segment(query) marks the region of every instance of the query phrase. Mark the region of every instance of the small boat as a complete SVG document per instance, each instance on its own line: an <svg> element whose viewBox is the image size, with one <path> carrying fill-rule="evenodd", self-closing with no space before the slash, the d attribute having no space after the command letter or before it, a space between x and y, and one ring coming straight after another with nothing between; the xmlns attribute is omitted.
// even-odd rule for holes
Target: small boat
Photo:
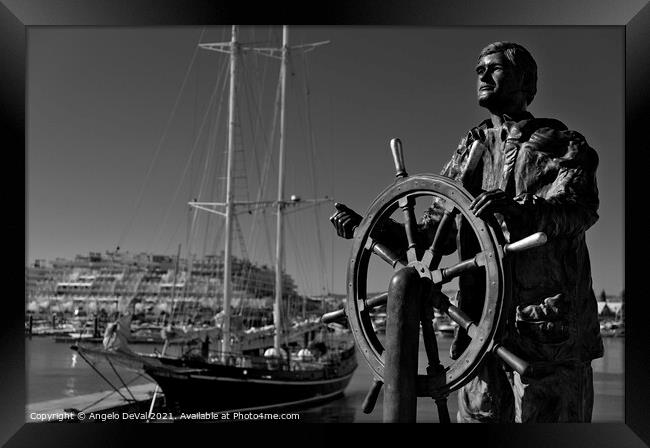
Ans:
<svg viewBox="0 0 650 448"><path fill-rule="evenodd" d="M357 366L355 344L345 344L337 348L330 349L321 356L306 359L295 353L284 356L257 356L230 354L224 358L223 352L214 352L206 359L199 354L188 354L181 358L158 358L159 363L147 365L143 369L162 387L167 408L175 412L246 411L280 408L300 408L318 404L341 395L348 384Z"/></svg>

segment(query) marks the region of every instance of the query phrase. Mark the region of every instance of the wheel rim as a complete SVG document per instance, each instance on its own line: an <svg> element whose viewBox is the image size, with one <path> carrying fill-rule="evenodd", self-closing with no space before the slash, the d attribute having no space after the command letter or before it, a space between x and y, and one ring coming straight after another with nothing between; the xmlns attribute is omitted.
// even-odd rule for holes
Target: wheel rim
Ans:
<svg viewBox="0 0 650 448"><path fill-rule="evenodd" d="M370 236L375 228L400 207L400 199L409 198L414 201L424 197L438 197L453 205L454 209L465 218L477 239L481 253L485 255L484 273L485 277L485 294L482 314L477 326L476 334L461 356L436 375L424 377L425 395L442 396L459 388L473 377L481 362L492 346L495 334L501 323L504 305L510 290L504 274L503 251L499 243L502 238L499 230L473 215L469 210L473 197L467 190L450 179L442 176L430 174L414 176L398 179L381 193L370 206L366 215L356 230L348 269L346 313L357 344L377 379L383 380L384 367L383 347L372 326L367 303L367 278L369 263L373 253L369 247L373 241ZM410 260L401 260L407 265ZM432 272L438 266L432 266Z"/></svg>

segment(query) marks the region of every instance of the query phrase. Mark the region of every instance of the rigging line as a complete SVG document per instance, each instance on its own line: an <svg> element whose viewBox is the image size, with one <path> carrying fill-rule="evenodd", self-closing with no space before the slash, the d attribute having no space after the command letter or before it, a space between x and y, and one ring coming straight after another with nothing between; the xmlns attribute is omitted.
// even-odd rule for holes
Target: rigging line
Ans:
<svg viewBox="0 0 650 448"><path fill-rule="evenodd" d="M189 206L188 206L187 210L186 235L186 251L188 259L189 259L191 252L191 247L190 234L190 230L193 220L192 214L193 210L193 208Z"/></svg>
<svg viewBox="0 0 650 448"><path fill-rule="evenodd" d="M220 220L215 228L215 232L213 237L212 246L211 244L212 249L212 253L216 256L218 253L218 249L220 245L220 236L223 232L225 225L225 220Z"/></svg>
<svg viewBox="0 0 650 448"><path fill-rule="evenodd" d="M253 87L248 77L248 68L246 63L242 63L242 79L243 77L242 87L243 95L246 102L247 108L252 112L247 115L251 132L253 154L255 157L253 158L254 162L253 166L258 179L259 179L259 166L256 148L257 144L256 137L256 130L252 122L252 114L255 110L251 105L251 99ZM246 158L246 153L245 149L247 146L244 141L245 137L244 133L240 132L242 146L241 150L246 182L245 200L250 201L248 182Z"/></svg>
<svg viewBox="0 0 650 448"><path fill-rule="evenodd" d="M279 78L276 89L276 94L274 107L274 111L268 144L267 156L262 174L262 178L260 182L256 201L260 202L265 192L268 188L269 175L273 156L276 136L276 131L278 128L278 118L281 96L281 81ZM268 222L265 218L263 228L265 232L265 239L267 247L269 260L273 260L274 256L271 246L271 238L269 234Z"/></svg>
<svg viewBox="0 0 650 448"><path fill-rule="evenodd" d="M95 365L84 356L82 352L78 351L77 351L84 361L103 379L114 389L114 391L118 393L125 401L129 401L128 398L123 395L116 386L115 386L97 369Z"/></svg>
<svg viewBox="0 0 650 448"><path fill-rule="evenodd" d="M201 216L196 208L194 210L194 218L192 222L192 226L190 236L190 241L193 243L201 221ZM226 83L225 71L229 64L227 59L216 58L217 61L221 60L221 69L225 72L218 76L216 80L223 79L224 84L222 89L225 89ZM224 41L226 38L226 31L224 28L221 33L221 38L217 40ZM203 182L207 175L205 173L201 178L201 186L200 191L203 192ZM206 151L208 151L211 146L209 137L206 146ZM215 173L218 168L219 164L218 165L219 158L216 158ZM218 121L215 121L215 125L212 129L218 128ZM212 179L212 184L214 188L214 175ZM223 101L223 90L220 99ZM198 195L194 195L194 199L198 199ZM214 146L216 149L216 144ZM205 254L205 249L203 251ZM215 138L216 143L216 137Z"/></svg>
<svg viewBox="0 0 650 448"><path fill-rule="evenodd" d="M192 134L190 138L190 143L196 138L197 132L197 117L199 106L199 94L201 67L201 59L199 58L197 65L195 80L195 87L194 106L192 112ZM192 191L194 191L194 182L192 182L189 192L188 196L190 196ZM188 202L193 198L189 197Z"/></svg>
<svg viewBox="0 0 650 448"><path fill-rule="evenodd" d="M183 223L183 220L179 218L177 222L176 227L169 240L166 247L164 252L167 253L171 247L171 246L178 231ZM189 256L190 250L189 246L190 242L190 233L193 234L196 229L193 228L191 229L188 227L186 235L187 242L186 243L188 247L187 252ZM206 240L207 238L208 225L212 214L209 213L207 218L208 222L206 225ZM203 254L205 257L205 244L204 246ZM191 221L191 224L194 225L196 221ZM190 191L190 197L192 196Z"/></svg>
<svg viewBox="0 0 650 448"><path fill-rule="evenodd" d="M309 278L306 274L304 270L306 266L301 256L298 246L297 238L290 238L294 246L294 256L298 271L305 286L305 293L308 289L312 289L312 285ZM292 231L293 225L290 220L286 220L287 225L287 229L292 233L290 234L297 235ZM307 247L304 244L303 247Z"/></svg>
<svg viewBox="0 0 650 448"><path fill-rule="evenodd" d="M212 151L210 149L212 146L211 137L215 136L214 140L216 140L217 125L211 127L211 131L209 134L206 144L206 152L204 170L199 185L199 191L194 197L198 199L202 196L208 174L208 167L210 163ZM222 73L217 78L217 80L222 80L223 84L221 90L221 95L217 115L217 119L212 122L218 123L223 103L223 98L226 84L225 72L227 68L227 63L222 59L221 69ZM194 235L197 230L196 226L198 226L197 219L192 222L193 226L190 235L190 240L193 240ZM211 103L211 108L214 109L214 103Z"/></svg>
<svg viewBox="0 0 650 448"><path fill-rule="evenodd" d="M258 143L256 136L260 133L263 143L263 149L268 147L266 132L263 127L262 112L262 105L266 90L266 85L267 71L269 64L269 59L265 56L261 76L259 73L259 64L253 64L256 79L261 79L261 88L259 94L259 99L254 106L248 106L255 114L255 124L251 124L253 140L253 148L255 156L255 168L258 180L261 178L260 173ZM249 231L249 244L252 248L252 252L256 253L255 236L258 230L258 223L263 220L264 216L256 213L253 218L251 227ZM250 83L252 94L246 96L249 103L255 94L252 83ZM271 41L273 30L269 26L268 35L268 40ZM252 120L252 114L249 114L249 120ZM268 229L266 229L267 237L268 242ZM259 60L256 57L254 61Z"/></svg>
<svg viewBox="0 0 650 448"><path fill-rule="evenodd" d="M197 193L193 185L191 186L189 192L189 200L198 200L202 194L206 177L206 173L212 151L210 151L211 145L211 139L212 133L210 133L205 146L205 160L204 171L202 175L196 177L199 181L199 189ZM200 213L198 209L190 207L193 211L193 218L191 222L191 227L188 231L187 252L189 256L192 252L195 240L195 235L202 221ZM216 66L221 68L222 71L226 69L227 65L226 60L219 58L214 58L217 62ZM226 84L225 77L217 76L217 79L223 79L224 87ZM213 130L218 126L216 125L209 128ZM221 37L224 38L224 32L222 29ZM220 99L223 101L223 91ZM215 103L211 103L212 108ZM218 69L216 73L220 73ZM219 104L221 108L221 101ZM205 247L203 251L205 254ZM198 256L198 249L196 252Z"/></svg>
<svg viewBox="0 0 650 448"><path fill-rule="evenodd" d="M331 280L330 291L334 291L334 254L335 240L334 235L330 227L330 232L329 232L331 244ZM330 187L331 197L335 199L335 195L334 164L334 156L333 151L328 151L330 158L330 164L331 168L330 173ZM333 138L333 123L332 112L333 108L332 105L332 97L330 93L329 100L329 126L328 145L331 149Z"/></svg>
<svg viewBox="0 0 650 448"><path fill-rule="evenodd" d="M122 246L125 238L134 222L138 211L141 205L145 188L148 183L156 161L157 160L168 132L169 128L174 117L184 90L199 49L198 42L199 44L205 31L205 28L203 28L197 40L190 62L186 71L177 96L165 126L161 137L156 148L154 155L146 173L144 182L141 186L136 203L134 212L126 227L120 236L118 242L118 247Z"/></svg>
<svg viewBox="0 0 650 448"><path fill-rule="evenodd" d="M245 200L250 201L248 179L248 169L246 159L246 137L243 128L243 121L242 116L244 109L244 101L242 101L240 96L241 105L237 112L237 118L240 126L237 128L236 137L237 153L240 157L240 171L243 175L241 177L237 176L235 180L239 179L244 181L241 182ZM247 95L248 79L248 70L246 58L241 58L240 70L241 76L241 90L245 99ZM238 195L241 199L242 194ZM247 115L250 117L250 114L244 114Z"/></svg>
<svg viewBox="0 0 650 448"><path fill-rule="evenodd" d="M217 158L215 166L213 169L213 181L211 184L210 194L212 198L219 199L217 192L223 192L225 197L226 186L226 175L227 168L226 164L221 164L219 158ZM209 251L216 256L219 245L219 239L225 225L225 220L222 219L217 221L217 223L214 227L209 246ZM217 152L217 148L223 146L224 148L227 144L225 141L218 144L215 141L215 152ZM226 154L227 150L225 149L220 153ZM207 248L205 252L209 252ZM225 198L223 200L225 203Z"/></svg>
<svg viewBox="0 0 650 448"><path fill-rule="evenodd" d="M192 267L193 261L191 251L190 253L189 248L186 252L186 272L184 285L182 294L184 298L188 298L188 289L189 289L192 276ZM186 240L186 245L189 245L189 238L187 242Z"/></svg>
<svg viewBox="0 0 650 448"><path fill-rule="evenodd" d="M221 116L223 109L224 98L226 97L226 84L225 80L220 101L216 117L214 121L215 125L213 128L212 139L207 146L209 149L209 153L216 153L218 147L217 142L218 126L221 121ZM212 214L208 213L205 219L205 231L202 252L202 257L205 257L208 244L208 236L211 222L213 218ZM204 171L204 180L208 178L210 179L208 189L208 191L212 191L214 196L216 181L214 175L210 176L208 174L208 164L206 160L206 165ZM200 198L203 196L203 181L197 197ZM214 158L215 173L219 163L219 158Z"/></svg>
<svg viewBox="0 0 650 448"><path fill-rule="evenodd" d="M84 412L94 406L100 403L105 400L112 395L116 393L116 392L117 391L113 390L96 401L86 406L79 411L80 412ZM151 381L151 378L136 372L136 376L130 380L126 385L130 385L134 382L140 378L144 378L150 381Z"/></svg>
<svg viewBox="0 0 650 448"><path fill-rule="evenodd" d="M253 113L248 114L249 124L253 131L252 134L254 157L255 162L254 166L258 180L260 177L259 156L258 152L259 140L255 138L259 131L265 144L266 142L266 136L264 130L258 131L261 128L263 128L261 117L261 105L265 88L265 75L268 64L267 58L265 58L262 79L262 86L259 101L255 101L255 97L254 84L248 80L244 85L244 92L248 107ZM258 222L261 220L259 214L256 214L255 219L252 220L252 224L249 231L249 235L248 239L253 248L253 254L256 250L254 236L257 230ZM248 284L252 270L250 266L246 273L245 280L245 284ZM253 114L255 114L255 123L253 123ZM248 76L248 71L244 70L243 72ZM259 79L259 76L255 76L254 79Z"/></svg>
<svg viewBox="0 0 650 448"><path fill-rule="evenodd" d="M223 157L217 158L213 173L211 185L211 194L212 198L220 199L217 193L218 191L222 192L224 197L222 201L225 202L227 166L225 162L227 159L226 155L227 153L227 142L225 141L221 143L223 146L223 150L221 153ZM225 220L219 220L217 225L214 230L213 239L210 245L213 254L216 256L219 245L219 239L225 225ZM215 139L215 153L218 153L217 149L219 146Z"/></svg>
<svg viewBox="0 0 650 448"><path fill-rule="evenodd" d="M299 248L300 246L304 250L309 248L309 241L306 242L302 241L298 242L299 236L303 236L289 229L293 229L293 224L290 219L287 219L287 229L294 237L290 239L293 246L294 262L296 263L296 267L305 292L314 288L311 282L311 278L307 275L305 270L308 266L309 263L304 261L301 255Z"/></svg>
<svg viewBox="0 0 650 448"><path fill-rule="evenodd" d="M242 270L245 269L245 265L244 260L247 260L249 258L246 250L244 238L243 233L240 222L236 214L233 218L235 230L239 239L240 249L242 253L242 259L239 265L238 275L239 285L240 289L247 291L248 283L248 277L247 275L250 270L249 268L245 275L242 275ZM243 300L240 300L240 309L243 305Z"/></svg>
<svg viewBox="0 0 650 448"><path fill-rule="evenodd" d="M214 169L215 176L213 177L221 182L213 182L211 196L218 199L217 192L219 190L224 193L224 197L223 202L225 202L226 180L227 164L219 164L219 159L217 159L217 165ZM220 245L219 240L225 226L225 220L219 220L213 234L212 238L213 238L210 246L213 254L216 256ZM227 153L227 149L225 149L227 142L222 142L224 150L220 152L225 155ZM220 176L216 176L216 174L223 174ZM215 149L217 146L215 143Z"/></svg>
<svg viewBox="0 0 650 448"><path fill-rule="evenodd" d="M250 127L256 129L262 128L260 132L261 133L264 147L267 149L265 161L262 170L262 175L259 171L259 155L257 149L259 140L254 139L257 132L253 132L253 146L255 153L257 176L259 180L256 198L256 202L260 202L262 198L262 193L266 190L265 186L268 180L268 175L273 153L272 146L274 138L274 130L276 119L274 114L273 123L271 127L273 131L270 138L271 144L267 141L266 132L263 128L261 111L262 107L263 95L260 95L258 105L248 107L256 113L256 124ZM252 226L249 231L249 241L251 241L251 246L256 247L255 243L258 232L258 223L262 222L263 230L265 233L265 239L270 260L272 258L270 242L270 237L264 213L255 213ZM251 101L249 91L245 90L247 100L250 105ZM269 62L265 60L264 71L264 79L266 78L265 73ZM251 117L249 114L249 122Z"/></svg>
<svg viewBox="0 0 650 448"><path fill-rule="evenodd" d="M273 157L275 134L277 127L278 114L280 101L280 80L278 79L273 117L270 129L270 138L266 141L266 131L262 134L265 138L266 152L266 156L258 188L258 192L256 196L256 201L261 201L264 192L268 190L268 183L271 164ZM262 228L264 232L264 240L266 244L268 255L268 260L273 260L273 253L271 245L271 238L269 232L268 222L265 210L261 210L261 213L255 214L259 222L262 222ZM269 36L271 40L274 32L271 27L269 30ZM251 239L255 239L257 228L251 234ZM262 98L260 98L260 112ZM261 122L261 111L259 115Z"/></svg>
<svg viewBox="0 0 650 448"><path fill-rule="evenodd" d="M213 185L210 189L214 190L215 176L209 176L209 167L214 159L213 165L218 166L219 159L212 156L215 151L213 148L217 147L216 143L218 131L218 125L221 119L221 115L223 108L223 101L225 89L227 84L225 75L222 77L223 82L219 104L217 110L216 119L210 121L216 124L212 127L206 145L206 155L203 173L201 177L200 188L198 192L193 196L200 199L204 194L207 184ZM198 217L194 222L190 238L194 240L196 234L199 230L199 226L201 222L205 222L205 233L202 254L203 258L205 255L209 229L212 216L210 214L202 220L200 215L194 215ZM222 75L224 75L228 65L225 62L222 67L223 71Z"/></svg>
<svg viewBox="0 0 650 448"><path fill-rule="evenodd" d="M269 61L268 58L264 58L263 70L260 76L258 65L253 63L253 79L261 79L261 88L259 94L259 101L254 102L256 93L254 87L255 85L247 79L247 83L243 85L249 89L245 90L245 95L249 109L253 112L248 115L250 124L252 131L251 135L253 140L253 148L256 156L255 161L256 174L259 179L260 173L258 156L257 152L258 146L256 137L258 132L262 135L262 139L266 142L266 136L263 129L259 132L259 128L263 128L262 121L261 107L266 87L266 73ZM245 76L249 74L248 70L242 70ZM253 123L253 114L255 114L255 123ZM251 106L251 102L256 104Z"/></svg>
<svg viewBox="0 0 650 448"><path fill-rule="evenodd" d="M183 223L183 219L178 219L177 224L169 240L167 245L164 250L164 253L168 253L174 240L174 238L178 232L178 231Z"/></svg>
<svg viewBox="0 0 650 448"><path fill-rule="evenodd" d="M318 197L318 190L317 177L315 167L316 154L315 145L315 139L311 116L310 90L309 83L309 73L306 61L306 55L302 54L301 61L303 62L304 84L304 115L306 119L306 126L309 136L309 140L308 144L311 150L307 154L307 160L310 166L311 180L311 184L314 197ZM322 241L322 234L320 226L319 213L319 208L313 207L316 234L317 252L321 267L318 272L322 286L326 286L326 272L327 266L324 255L324 251Z"/></svg>
<svg viewBox="0 0 650 448"><path fill-rule="evenodd" d="M248 293L250 289L250 282L252 270L252 265L245 262L250 259L246 250L245 245L244 237L240 222L235 214L234 219L236 225L236 229L239 236L240 244L242 251L242 259L240 264L239 277L238 276L239 284L241 289ZM241 313L243 309L243 299L240 302L239 312Z"/></svg>
<svg viewBox="0 0 650 448"><path fill-rule="evenodd" d="M211 113L214 115L210 117L210 121L214 123L210 128L205 146L206 148L202 174L200 178L199 187L198 191L195 193L195 197L199 200L206 200L203 196L203 192L208 182L208 170L211 164L214 149L212 148L215 143L218 130L218 125L222 108L227 80L225 76L218 79L223 79L223 83L221 90L220 100L216 108L214 102L211 106ZM226 64L221 68L225 70Z"/></svg>
<svg viewBox="0 0 650 448"><path fill-rule="evenodd" d="M198 217L198 209L188 206L188 219L189 223L187 229L187 251L188 257L192 255L192 246L194 231Z"/></svg>
<svg viewBox="0 0 650 448"><path fill-rule="evenodd" d="M172 278L172 288L170 293L171 297L171 318L173 323L175 315L175 308L178 301L176 297L176 285L178 281L178 269L179 265L181 248L179 243L177 254L175 258L174 269L174 274Z"/></svg>
<svg viewBox="0 0 650 448"><path fill-rule="evenodd" d="M137 401L135 397L123 380L108 357L106 359L107 361L118 378L123 386L127 391L131 397L134 402L136 402Z"/></svg>
<svg viewBox="0 0 650 448"><path fill-rule="evenodd" d="M306 96L306 109L308 128L310 137L311 159L311 169L313 180L314 196L317 197L318 193L318 187L317 178L315 170L315 165L317 156L316 143L311 112L311 91L309 79L309 68L307 64L307 57L304 53L302 58L304 67ZM314 217L316 224L316 229L319 253L322 269L319 271L322 277L323 285L326 285L326 265L325 254L322 242L322 236L319 215L320 208L314 206Z"/></svg>
<svg viewBox="0 0 650 448"><path fill-rule="evenodd" d="M317 197L319 193L318 182L315 169L315 165L317 157L316 140L313 126L311 100L311 91L309 79L309 68L307 64L307 56L303 54L303 61L305 77L306 103L306 107L307 125L310 138L310 145L311 153L310 164L313 180L313 188L314 196ZM318 246L318 252L322 269L319 270L323 287L327 288L327 266L324 247L323 248L322 233L319 217L320 207L314 207L314 215L317 238Z"/></svg>
<svg viewBox="0 0 650 448"><path fill-rule="evenodd" d="M248 177L247 172L245 136L243 131L242 120L242 108L237 108L237 122L240 125L236 128L234 137L235 149L235 157L233 169L235 175L233 179L235 188L235 199L237 199L249 201L250 199L248 188ZM246 92L245 87L245 80L242 78L243 91ZM236 194L238 189L244 190L244 194ZM240 159L239 163L237 163L237 155L239 155ZM239 181L239 188L236 187L238 179ZM239 166L239 171L234 170Z"/></svg>
<svg viewBox="0 0 650 448"><path fill-rule="evenodd" d="M206 113L203 118L197 138L195 140L188 158L181 175L179 183L175 191L161 223L159 227L159 230L151 244L157 242L164 226L165 225L172 207L176 200L183 184L197 148L200 136L203 132L203 129L207 121L208 112L206 109ZM216 83L210 98L209 102L210 106L215 99L217 91L218 83Z"/></svg>

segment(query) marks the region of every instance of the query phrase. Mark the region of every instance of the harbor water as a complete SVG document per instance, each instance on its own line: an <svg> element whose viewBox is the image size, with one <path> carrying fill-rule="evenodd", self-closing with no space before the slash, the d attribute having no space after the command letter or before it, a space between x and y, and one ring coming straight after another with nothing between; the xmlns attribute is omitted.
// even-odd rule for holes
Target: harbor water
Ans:
<svg viewBox="0 0 650 448"><path fill-rule="evenodd" d="M105 391L108 395L112 390L107 381L119 387L123 386L122 381L129 386L148 383L149 379L117 367L113 368L105 362L95 365L101 376L82 359L78 353L70 349L70 343L58 343L48 337L36 337L26 340L27 403L31 404ZM624 338L604 338L606 356L593 362L595 395L593 417L593 422L624 422ZM358 366L344 396L319 406L295 411L300 414L300 422L382 422L382 393L374 410L369 416L361 411L362 403L374 377L361 354L357 352ZM438 418L435 402L429 398L418 398L418 422L437 422ZM444 364L450 364L448 353L451 338L438 338L440 357ZM448 407L453 422L457 411L456 393L449 395ZM133 346L134 351L152 353L161 347L143 344ZM424 366L426 357L422 342L420 348L420 366ZM169 354L175 354L173 345Z"/></svg>

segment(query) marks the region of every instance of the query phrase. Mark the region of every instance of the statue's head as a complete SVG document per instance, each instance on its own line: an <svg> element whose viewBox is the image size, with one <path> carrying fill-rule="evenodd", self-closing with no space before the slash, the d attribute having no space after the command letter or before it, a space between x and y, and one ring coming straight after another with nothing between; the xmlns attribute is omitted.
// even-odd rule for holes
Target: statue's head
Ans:
<svg viewBox="0 0 650 448"><path fill-rule="evenodd" d="M477 93L479 105L487 108L493 112L503 112L517 110L525 110L527 105L531 103L536 93L537 75L537 65L530 53L521 45L510 42L494 42L485 47L480 53L476 69L477 75Z"/></svg>

